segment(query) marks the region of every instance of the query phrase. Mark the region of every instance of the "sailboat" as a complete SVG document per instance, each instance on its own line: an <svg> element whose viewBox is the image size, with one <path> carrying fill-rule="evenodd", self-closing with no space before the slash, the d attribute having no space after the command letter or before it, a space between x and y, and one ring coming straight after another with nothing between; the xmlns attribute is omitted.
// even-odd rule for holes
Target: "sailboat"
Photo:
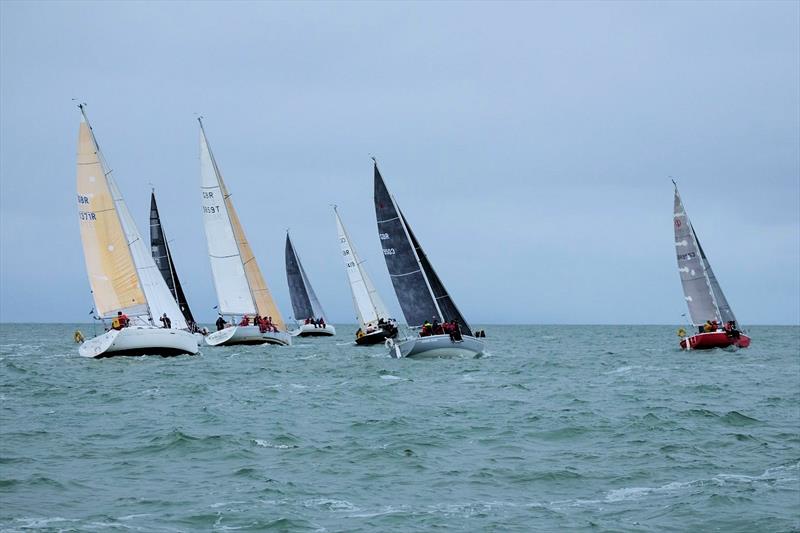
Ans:
<svg viewBox="0 0 800 533"><path fill-rule="evenodd" d="M325 314L308 278L287 231L285 249L285 257L287 280L295 319L298 325L297 329L290 332L291 336L332 336L336 334L334 326L328 324ZM320 318L323 323L317 323Z"/></svg>
<svg viewBox="0 0 800 533"><path fill-rule="evenodd" d="M388 338L396 338L398 331L395 320L391 318L382 300L373 284L360 259L340 218L337 207L333 206L337 225L338 236L353 299L353 303L358 317L360 327L356 334L356 345L371 345L385 342Z"/></svg>
<svg viewBox="0 0 800 533"><path fill-rule="evenodd" d="M181 312L190 332L194 333L197 339L202 341L202 336L190 309L175 268L170 249L161 223L154 191L151 191L150 218L150 239L151 253L156 265Z"/></svg>
<svg viewBox="0 0 800 533"><path fill-rule="evenodd" d="M685 210L676 184L673 179L674 188L674 229L678 268L685 297L693 325L698 328L696 333L688 335L682 327L679 331L681 348L688 350L722 348L732 346L744 348L749 347L751 339L746 335L738 330L736 318L725 296L706 256Z"/></svg>
<svg viewBox="0 0 800 533"><path fill-rule="evenodd" d="M412 336L396 343L390 338L386 342L393 357L425 357L478 356L483 353L484 343L472 336L472 330L443 285L393 197L389 192L374 158L374 199L379 237L381 241L384 256L394 289L409 328L419 330L420 336ZM453 333L443 333L437 323L456 324ZM433 327L425 326L429 321Z"/></svg>
<svg viewBox="0 0 800 533"><path fill-rule="evenodd" d="M219 305L218 331L206 336L206 344L213 346L243 344L264 344L291 345L291 338L286 331L286 326L263 277L240 222L207 139L202 120L198 119L200 126L200 158L203 219L214 283ZM252 323L257 315L271 322L259 324ZM225 322L226 315L231 321Z"/></svg>
<svg viewBox="0 0 800 533"><path fill-rule="evenodd" d="M80 105L82 118L79 130L77 162L77 196L82 244L96 312L102 319L112 319L112 328L98 336L83 342L79 348L79 354L85 357L100 358L124 355L156 355L167 356L198 353L197 340L186 330L187 325L136 226L133 219L99 147L88 119L84 105ZM165 314L172 320L172 329L156 327L155 321Z"/></svg>

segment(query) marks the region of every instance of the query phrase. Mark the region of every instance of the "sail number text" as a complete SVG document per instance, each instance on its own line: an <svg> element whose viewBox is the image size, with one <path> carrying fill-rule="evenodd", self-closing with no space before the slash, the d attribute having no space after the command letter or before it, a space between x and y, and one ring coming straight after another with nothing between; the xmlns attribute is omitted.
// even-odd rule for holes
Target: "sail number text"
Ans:
<svg viewBox="0 0 800 533"><path fill-rule="evenodd" d="M85 211L79 211L79 216L80 220L85 221L95 221L97 220L95 212ZM84 206L90 205L90 200L88 196L79 194L77 197L78 204Z"/></svg>
<svg viewBox="0 0 800 533"><path fill-rule="evenodd" d="M384 248L383 251L384 255L395 255L396 252L394 248Z"/></svg>

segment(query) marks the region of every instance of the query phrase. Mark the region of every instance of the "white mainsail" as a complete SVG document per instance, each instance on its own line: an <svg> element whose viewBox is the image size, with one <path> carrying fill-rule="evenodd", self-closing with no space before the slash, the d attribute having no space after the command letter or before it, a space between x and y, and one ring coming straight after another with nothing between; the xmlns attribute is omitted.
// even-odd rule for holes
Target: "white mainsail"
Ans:
<svg viewBox="0 0 800 533"><path fill-rule="evenodd" d="M203 219L214 282L219 304L219 312L224 315L253 315L257 313L265 317L272 317L272 321L279 329L284 330L285 326L283 319L264 280L234 208L221 174L209 145L201 119L200 124L200 157Z"/></svg>
<svg viewBox="0 0 800 533"><path fill-rule="evenodd" d="M84 107L80 106L82 117L79 134L79 142L77 182L82 241L96 309L100 316L106 318L115 316L118 310L132 316L147 317L151 323L165 313L171 320L174 328L183 329L187 327L185 320L156 266L149 249L142 239L118 187L103 157L88 120Z"/></svg>
<svg viewBox="0 0 800 533"><path fill-rule="evenodd" d="M375 324L380 318L389 319L389 314L382 300L376 290L369 276L363 266L363 261L359 259L358 255L341 220L336 207L334 207L339 240L350 285L355 308L361 325Z"/></svg>

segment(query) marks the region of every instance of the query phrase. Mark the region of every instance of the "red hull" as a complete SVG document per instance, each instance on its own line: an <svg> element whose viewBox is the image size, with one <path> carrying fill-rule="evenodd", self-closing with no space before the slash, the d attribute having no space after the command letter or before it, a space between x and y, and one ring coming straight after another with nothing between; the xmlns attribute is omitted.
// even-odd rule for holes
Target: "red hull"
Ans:
<svg viewBox="0 0 800 533"><path fill-rule="evenodd" d="M738 337L729 336L725 331L717 331L719 332L699 333L691 336L680 341L680 348L694 350L703 349L724 348L734 346L741 348L747 348L750 344L750 338L741 332Z"/></svg>

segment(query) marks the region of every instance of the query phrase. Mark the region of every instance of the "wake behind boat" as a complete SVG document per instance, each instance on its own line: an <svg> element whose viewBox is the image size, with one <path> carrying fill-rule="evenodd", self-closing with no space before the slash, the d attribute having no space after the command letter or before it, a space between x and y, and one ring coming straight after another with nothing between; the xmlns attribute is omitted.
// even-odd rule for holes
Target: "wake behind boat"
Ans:
<svg viewBox="0 0 800 533"><path fill-rule="evenodd" d="M285 262L288 286L295 319L299 327L289 333L293 336L307 337L312 336L333 336L337 333L333 325L327 323L326 316L309 280L291 240L289 233L287 230L285 249Z"/></svg>
<svg viewBox="0 0 800 533"><path fill-rule="evenodd" d="M202 208L204 225L220 315L217 321L217 331L206 336L206 343L211 346L243 344L264 344L291 345L291 339L281 315L267 286L245 234L207 140L202 121L198 118L200 125L200 145Z"/></svg>
<svg viewBox="0 0 800 533"><path fill-rule="evenodd" d="M409 327L419 331L419 336L406 338L396 343L391 339L386 341L392 357L476 357L484 352L484 343L472 336L472 331L436 273L393 197L389 192L374 160L374 199L379 236L388 270L400 305Z"/></svg>
<svg viewBox="0 0 800 533"><path fill-rule="evenodd" d="M355 308L360 326L356 333L355 343L362 346L371 345L385 342L396 337L398 333L398 329L394 320L390 316L382 300L373 284L358 255L340 218L337 207L333 206L335 215L339 240Z"/></svg>
<svg viewBox="0 0 800 533"><path fill-rule="evenodd" d="M687 332L682 328L678 330L681 348L689 350L734 347L745 348L750 345L750 337L738 330L736 318L719 284L687 215L676 185L674 181L674 222L675 242L679 272L684 293L693 325L698 331L687 336Z"/></svg>
<svg viewBox="0 0 800 533"><path fill-rule="evenodd" d="M156 355L167 356L198 353L197 340L186 330L187 325L140 234L98 145L83 105L79 105L82 115L79 133L77 164L77 185L80 228L85 260L96 311L102 320L112 319L112 327L104 333L81 344L79 351L80 356L99 358L123 355ZM156 327L154 317L170 316L174 329Z"/></svg>

